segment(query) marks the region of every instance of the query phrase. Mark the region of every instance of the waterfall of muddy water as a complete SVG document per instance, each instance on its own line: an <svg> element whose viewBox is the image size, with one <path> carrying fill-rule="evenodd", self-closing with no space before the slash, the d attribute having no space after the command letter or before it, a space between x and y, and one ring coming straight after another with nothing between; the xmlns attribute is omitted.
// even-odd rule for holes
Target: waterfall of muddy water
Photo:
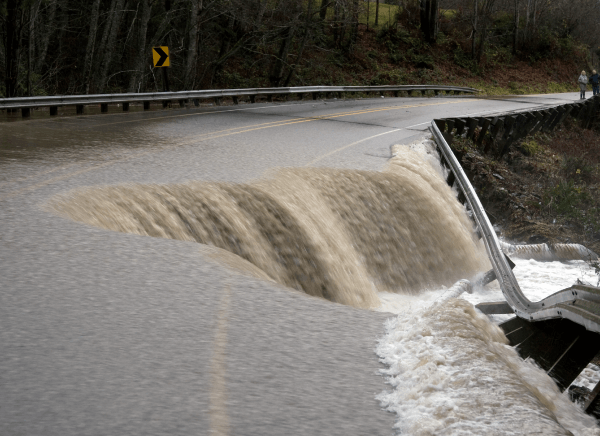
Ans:
<svg viewBox="0 0 600 436"><path fill-rule="evenodd" d="M75 191L53 199L50 204L53 210L72 219L111 230L149 236L199 242L224 249L252 263L275 281L313 295L361 308L379 306L377 291L417 294L421 289L448 286L462 278L469 278L485 268L486 257L473 235L472 225L454 195L434 167L409 148L404 148L401 156L393 157L383 172L316 168L291 168L274 171L265 178L250 184L194 182L167 186L145 185L111 186Z"/></svg>
<svg viewBox="0 0 600 436"><path fill-rule="evenodd" d="M378 396L384 406L398 415L397 428L402 434L423 435L569 435L599 434L594 421L573 405L544 372L519 358L500 330L464 299L453 298L472 287L464 280L447 290L447 286L490 268L482 243L474 238L472 225L447 183L430 140L393 148L394 156L382 172L374 172L320 168L282 169L257 182L244 184L194 182L167 186L145 185L111 186L75 191L53 198L49 204L53 211L75 220L115 231L202 243L203 250L215 252L218 260L254 277L273 280L307 293L344 304L400 313L387 322L387 333L380 341L376 352L388 367L385 373L393 389ZM493 301L502 297L499 289L484 288L462 297Z"/></svg>

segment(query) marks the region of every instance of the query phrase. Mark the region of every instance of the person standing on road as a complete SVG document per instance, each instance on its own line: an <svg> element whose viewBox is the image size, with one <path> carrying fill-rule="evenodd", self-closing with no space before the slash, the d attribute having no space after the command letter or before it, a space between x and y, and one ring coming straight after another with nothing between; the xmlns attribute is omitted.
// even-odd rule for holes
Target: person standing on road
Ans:
<svg viewBox="0 0 600 436"><path fill-rule="evenodd" d="M582 71L580 76L579 77L578 81L580 88L580 97L581 99L585 99L585 94L587 86L588 80L587 76L585 71Z"/></svg>
<svg viewBox="0 0 600 436"><path fill-rule="evenodd" d="M595 69L591 72L593 73L590 77L590 82L592 86L594 96L598 94L600 94L600 88L599 77Z"/></svg>

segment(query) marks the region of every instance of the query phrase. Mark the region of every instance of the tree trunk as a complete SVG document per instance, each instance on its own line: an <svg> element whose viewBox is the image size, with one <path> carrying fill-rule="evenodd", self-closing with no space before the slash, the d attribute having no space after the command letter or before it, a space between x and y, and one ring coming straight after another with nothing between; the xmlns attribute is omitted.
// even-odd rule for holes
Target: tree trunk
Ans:
<svg viewBox="0 0 600 436"><path fill-rule="evenodd" d="M294 37L295 29L294 25L286 28L283 37L278 56L274 63L270 76L270 81L272 86L275 87L279 86L282 80L283 76L283 71L287 63L287 59L290 47Z"/></svg>
<svg viewBox="0 0 600 436"><path fill-rule="evenodd" d="M39 31L40 38L38 45L38 54L35 67L35 72L41 73L44 66L49 45L50 40L56 26L55 21L56 10L57 4L57 0L52 0L48 6L48 11L46 16L44 26L45 31Z"/></svg>
<svg viewBox="0 0 600 436"><path fill-rule="evenodd" d="M358 39L359 17L359 13L360 5L359 0L353 0L352 7L352 27L350 39L348 47L349 47L349 52L351 52Z"/></svg>
<svg viewBox="0 0 600 436"><path fill-rule="evenodd" d="M35 23L37 16L37 12L40 5L40 1L38 0L35 4L31 4L29 11L28 39L28 48L27 71L27 95L32 97L32 80L31 75L33 66L34 48L35 35L34 32L35 27Z"/></svg>
<svg viewBox="0 0 600 436"><path fill-rule="evenodd" d="M137 41L138 46L133 65L134 72L131 74L128 88L128 92L136 92L139 88L142 81L144 66L146 63L146 56L149 55L146 46L148 23L150 19L152 6L150 0L141 0L142 6L142 12L139 27L139 34Z"/></svg>
<svg viewBox="0 0 600 436"><path fill-rule="evenodd" d="M376 7L375 24L373 25L378 26L379 12L379 6L380 0L376 0Z"/></svg>
<svg viewBox="0 0 600 436"><path fill-rule="evenodd" d="M438 0L420 0L420 18L421 28L427 42L431 44L436 42L438 30Z"/></svg>
<svg viewBox="0 0 600 436"><path fill-rule="evenodd" d="M69 19L68 6L69 0L59 0L59 15L58 30L59 28L58 37L58 54L56 58L59 62L63 61L65 56L68 50L65 46L65 39L69 25Z"/></svg>
<svg viewBox="0 0 600 436"><path fill-rule="evenodd" d="M189 42L186 66L184 80L184 89L188 90L194 88L194 79L196 71L197 48L199 24L199 19L201 8L201 3L197 0L191 0L191 10L190 19L191 23L189 35Z"/></svg>
<svg viewBox="0 0 600 436"><path fill-rule="evenodd" d="M518 49L518 43L519 21L519 4L518 0L514 0L515 11L514 12L515 19L514 24L514 29L513 50L513 54L516 54Z"/></svg>
<svg viewBox="0 0 600 436"><path fill-rule="evenodd" d="M320 9L319 14L321 21L325 20L327 13L327 11L330 5L330 0L321 0L321 5Z"/></svg>
<svg viewBox="0 0 600 436"><path fill-rule="evenodd" d="M115 9L118 0L112 0L110 8L106 16L101 40L96 53L95 60L92 60L92 70L90 73L90 78L91 92L94 93L98 92L98 85L100 70L102 66L103 58L110 32L110 28Z"/></svg>
<svg viewBox="0 0 600 436"><path fill-rule="evenodd" d="M6 57L5 64L6 68L5 85L7 98L17 97L18 75L18 62L20 47L21 22L20 17L19 0L7 0L6 7L6 42L5 51Z"/></svg>
<svg viewBox="0 0 600 436"><path fill-rule="evenodd" d="M296 69L302 58L303 53L305 46L310 34L310 26L312 19L312 11L314 0L308 0L308 8L305 25L305 31L298 54L295 63L291 67L286 79L283 84L283 87L288 87L290 82L292 79Z"/></svg>
<svg viewBox="0 0 600 436"><path fill-rule="evenodd" d="M163 14L163 18L156 32L151 41L150 46L153 47L159 45L164 45L164 40L163 40L165 32L171 25L171 20L173 13L173 9L177 9L176 7L184 0L176 0L173 4L171 8L167 13Z"/></svg>
<svg viewBox="0 0 600 436"><path fill-rule="evenodd" d="M476 61L477 61L477 64L480 64L484 50L485 45L486 41L487 31L487 24L485 18L484 19L484 23L480 32L479 39L479 44Z"/></svg>
<svg viewBox="0 0 600 436"><path fill-rule="evenodd" d="M474 13L472 25L472 39L471 56L474 60L475 59L476 53L475 54L476 48L476 40L478 29L478 0L474 0Z"/></svg>
<svg viewBox="0 0 600 436"><path fill-rule="evenodd" d="M124 0L113 0L113 4L111 7L112 15L107 23L107 27L109 28L109 34L103 52L97 53L102 57L102 61L99 70L100 71L96 86L96 92L103 93L106 86L106 79L113 55L121 19L123 12Z"/></svg>
<svg viewBox="0 0 600 436"><path fill-rule="evenodd" d="M92 7L90 21L90 28L89 32L85 59L84 63L83 78L85 85L85 94L89 94L91 79L92 81L92 68L94 51L96 42L96 38L98 23L100 0L94 0Z"/></svg>

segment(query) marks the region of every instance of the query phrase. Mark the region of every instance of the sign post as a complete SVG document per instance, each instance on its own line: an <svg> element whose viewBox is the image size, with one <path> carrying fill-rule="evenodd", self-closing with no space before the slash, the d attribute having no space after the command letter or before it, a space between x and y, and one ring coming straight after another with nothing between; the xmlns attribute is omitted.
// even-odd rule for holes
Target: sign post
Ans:
<svg viewBox="0 0 600 436"><path fill-rule="evenodd" d="M169 50L167 46L161 46L152 48L153 60L153 64L155 68L161 68L163 77L163 92L169 92L168 69L170 66Z"/></svg>

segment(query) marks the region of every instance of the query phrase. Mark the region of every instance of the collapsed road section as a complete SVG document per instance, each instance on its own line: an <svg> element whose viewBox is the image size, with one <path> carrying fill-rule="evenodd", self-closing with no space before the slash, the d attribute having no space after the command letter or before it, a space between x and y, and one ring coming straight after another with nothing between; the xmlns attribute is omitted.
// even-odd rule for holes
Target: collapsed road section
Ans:
<svg viewBox="0 0 600 436"><path fill-rule="evenodd" d="M493 268L484 277L482 284L497 280L507 302L483 304L477 306L485 313L514 313L516 316L500 325L512 345L516 347L521 357L534 359L549 375L555 379L560 389L565 390L600 350L600 288L586 285L575 285L557 292L538 302L530 301L523 293L512 271L514 264L502 250L501 244L474 189L449 145L453 137L448 133L443 134L439 126L444 124L445 120L434 120L431 125L431 130L442 164L447 171L447 183L457 189L459 201L465 206L473 222L478 236L483 239L487 253ZM584 406L587 412L596 415L599 404L600 383L584 401Z"/></svg>

